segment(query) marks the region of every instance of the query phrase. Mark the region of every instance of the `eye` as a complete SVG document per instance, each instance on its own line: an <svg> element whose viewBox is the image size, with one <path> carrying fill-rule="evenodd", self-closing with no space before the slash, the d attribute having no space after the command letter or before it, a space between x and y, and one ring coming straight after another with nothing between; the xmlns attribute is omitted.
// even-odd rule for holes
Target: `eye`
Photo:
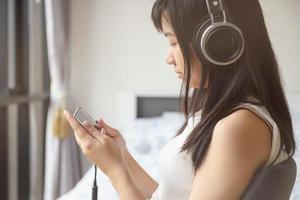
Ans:
<svg viewBox="0 0 300 200"><path fill-rule="evenodd" d="M170 46L174 47L175 46L178 44L175 42L174 43L170 43Z"/></svg>

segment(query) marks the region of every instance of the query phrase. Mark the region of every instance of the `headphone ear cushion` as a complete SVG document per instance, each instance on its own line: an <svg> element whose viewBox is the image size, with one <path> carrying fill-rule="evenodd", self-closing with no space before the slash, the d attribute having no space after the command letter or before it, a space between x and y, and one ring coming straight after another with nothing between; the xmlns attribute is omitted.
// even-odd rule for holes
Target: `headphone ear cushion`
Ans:
<svg viewBox="0 0 300 200"><path fill-rule="evenodd" d="M196 27L196 31L194 34L193 44L196 54L202 63L203 64L207 64L212 63L216 65L228 65L233 63L243 54L245 44L243 36L240 29L235 25L231 23L222 21L222 15L218 15L213 18L214 23L212 25L212 20L209 16L201 20L199 24Z"/></svg>
<svg viewBox="0 0 300 200"><path fill-rule="evenodd" d="M220 26L212 28L207 34L202 37L203 39L202 49L207 57L216 63L220 63L220 65L226 65L230 64L234 62L238 59L243 51L244 46L244 42L243 37L239 29L235 25L228 23L222 24Z"/></svg>
<svg viewBox="0 0 300 200"><path fill-rule="evenodd" d="M202 18L200 22L196 25L193 41L193 46L195 50L196 54L202 63L209 63L209 62L204 55L201 49L201 43L202 37L204 33L207 29L208 27L212 25L212 21L210 16L208 15L207 15L203 18ZM214 20L221 20L223 16L219 15L218 16L214 16Z"/></svg>

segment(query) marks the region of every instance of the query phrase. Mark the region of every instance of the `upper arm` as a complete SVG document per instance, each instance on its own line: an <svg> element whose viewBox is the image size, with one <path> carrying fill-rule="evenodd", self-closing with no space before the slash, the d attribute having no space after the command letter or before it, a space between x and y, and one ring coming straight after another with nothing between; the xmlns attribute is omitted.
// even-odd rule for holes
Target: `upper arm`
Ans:
<svg viewBox="0 0 300 200"><path fill-rule="evenodd" d="M207 200L232 199L239 199L250 182L252 177L258 168L263 165L268 158L271 146L271 131L265 122L255 114L248 110L242 109L235 112L218 122L214 129L211 142L208 148L207 153L201 165L197 170L194 180L190 196L190 200L203 199Z"/></svg>

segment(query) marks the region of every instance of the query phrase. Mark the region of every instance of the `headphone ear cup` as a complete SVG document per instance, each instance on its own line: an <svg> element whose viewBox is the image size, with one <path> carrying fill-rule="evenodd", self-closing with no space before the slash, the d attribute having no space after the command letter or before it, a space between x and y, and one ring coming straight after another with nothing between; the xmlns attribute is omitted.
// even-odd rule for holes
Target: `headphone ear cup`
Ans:
<svg viewBox="0 0 300 200"><path fill-rule="evenodd" d="M210 15L206 15L198 24L196 27L196 30L194 36L194 48L198 57L199 57L201 62L206 64L211 63L203 53L202 49L201 48L201 43L204 32L212 25L212 20ZM221 15L217 15L213 17L214 22L215 21L221 21L223 16Z"/></svg>
<svg viewBox="0 0 300 200"><path fill-rule="evenodd" d="M208 27L212 25L212 21L210 16L208 15L207 15L200 21L196 27L194 35L193 44L195 51L197 55L202 63L210 63L207 59L203 53L202 49L201 48L201 43L202 37L204 33L207 29ZM222 19L221 16L215 16L214 18L215 20L219 20Z"/></svg>
<svg viewBox="0 0 300 200"><path fill-rule="evenodd" d="M231 64L238 60L242 54L244 50L244 39L240 29L235 25L228 22L222 22L222 16L218 15L213 18L214 23L212 24L211 18L207 19L204 23L200 23L194 36L194 48L196 52L202 63L211 63L217 65L223 66Z"/></svg>

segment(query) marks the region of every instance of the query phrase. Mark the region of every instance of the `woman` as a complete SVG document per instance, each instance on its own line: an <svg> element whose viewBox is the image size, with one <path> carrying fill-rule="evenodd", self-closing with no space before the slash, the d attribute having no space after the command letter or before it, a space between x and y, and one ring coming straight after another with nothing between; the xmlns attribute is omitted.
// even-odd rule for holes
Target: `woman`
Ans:
<svg viewBox="0 0 300 200"><path fill-rule="evenodd" d="M85 155L108 176L122 200L138 200L147 199L178 200L188 199L193 200L240 199L256 172L264 167L280 163L293 155L295 150L295 144L291 119L281 82L277 64L266 29L260 5L258 0L237 1L233 0L214 1L196 0L156 0L152 10L152 19L156 28L166 36L170 43L166 62L173 66L174 70L182 80L181 97L181 110L185 115L186 121L177 133L161 151L159 168L161 176L160 183L156 183L139 165L130 154L126 147L126 143L118 130L111 127L102 120L98 120L99 131L86 122L82 128L66 110L65 115L74 130L76 139ZM227 21L234 25L234 29L227 31L228 27L221 31L221 40L214 41L214 36L203 37L207 32L207 23ZM193 97L188 102L188 95L191 88ZM212 46L208 45L210 41Z"/></svg>

